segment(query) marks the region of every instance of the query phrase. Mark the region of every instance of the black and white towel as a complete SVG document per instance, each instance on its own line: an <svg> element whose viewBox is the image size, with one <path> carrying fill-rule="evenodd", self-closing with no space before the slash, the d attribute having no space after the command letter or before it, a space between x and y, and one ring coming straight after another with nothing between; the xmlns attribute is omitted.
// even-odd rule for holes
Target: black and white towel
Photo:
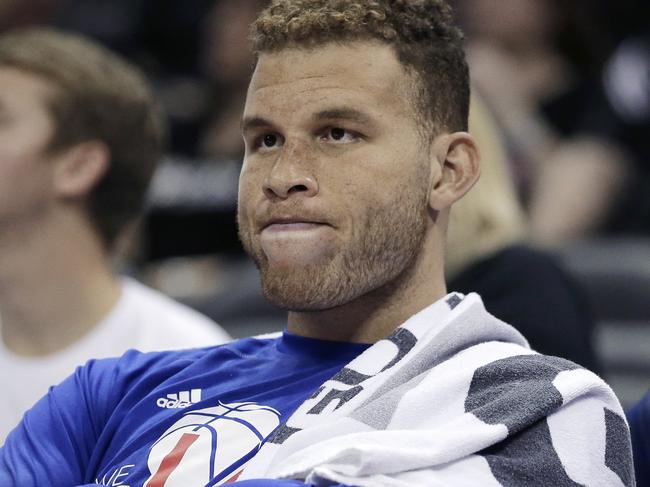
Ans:
<svg viewBox="0 0 650 487"><path fill-rule="evenodd" d="M563 359L536 354L516 330L487 313L479 296L453 293L410 318L389 337L376 343L319 388L269 439L239 478L302 478L320 487L338 483L360 486L508 486L634 486L629 433L620 404L610 388L595 374Z"/></svg>

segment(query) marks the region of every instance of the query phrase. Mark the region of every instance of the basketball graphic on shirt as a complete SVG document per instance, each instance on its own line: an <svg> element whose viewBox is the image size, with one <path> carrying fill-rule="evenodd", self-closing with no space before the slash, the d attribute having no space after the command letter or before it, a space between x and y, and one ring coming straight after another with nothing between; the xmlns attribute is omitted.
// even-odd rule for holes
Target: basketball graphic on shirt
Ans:
<svg viewBox="0 0 650 487"><path fill-rule="evenodd" d="M221 485L235 480L245 465L259 450L264 440L280 423L280 413L271 407L249 402L227 404L221 403L214 407L190 411L164 432L152 446L148 458L148 465L151 475L143 487L189 487L209 485Z"/></svg>

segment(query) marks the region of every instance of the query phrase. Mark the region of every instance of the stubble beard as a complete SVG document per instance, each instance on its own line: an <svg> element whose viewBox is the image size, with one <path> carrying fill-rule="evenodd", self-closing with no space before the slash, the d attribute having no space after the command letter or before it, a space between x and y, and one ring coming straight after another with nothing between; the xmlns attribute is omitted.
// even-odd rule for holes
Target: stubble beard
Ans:
<svg viewBox="0 0 650 487"><path fill-rule="evenodd" d="M370 208L361 227L354 230L352 239L328 262L291 269L279 269L271 267L262 251L253 247L248 230L240 228L240 238L247 253L252 257L260 272L263 293L272 304L289 311L318 311L330 309L349 303L366 294L389 285L414 266L425 240L428 202L426 189L419 180L419 184L411 186L413 192L405 194L390 205L379 208Z"/></svg>

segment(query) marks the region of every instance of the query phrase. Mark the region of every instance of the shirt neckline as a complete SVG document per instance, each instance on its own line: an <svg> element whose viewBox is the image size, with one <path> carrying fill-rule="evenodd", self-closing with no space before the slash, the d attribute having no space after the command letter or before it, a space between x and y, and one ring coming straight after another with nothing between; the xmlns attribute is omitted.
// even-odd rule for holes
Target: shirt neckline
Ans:
<svg viewBox="0 0 650 487"><path fill-rule="evenodd" d="M302 336L292 333L285 329L276 344L278 351L285 354L310 357L309 358L327 361L339 361L343 358L349 358L350 360L368 349L372 344L357 343L317 339Z"/></svg>

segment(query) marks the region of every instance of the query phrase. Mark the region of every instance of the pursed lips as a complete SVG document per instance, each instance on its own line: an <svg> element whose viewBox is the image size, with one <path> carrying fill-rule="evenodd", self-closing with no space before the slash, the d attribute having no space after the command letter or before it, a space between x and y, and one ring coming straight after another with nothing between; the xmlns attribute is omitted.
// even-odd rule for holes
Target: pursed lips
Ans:
<svg viewBox="0 0 650 487"><path fill-rule="evenodd" d="M271 218L263 221L259 235L259 243L270 265L285 266L291 267L317 264L331 258L336 252L336 239L334 234L331 230L335 228L312 215Z"/></svg>
<svg viewBox="0 0 650 487"><path fill-rule="evenodd" d="M273 231L271 232L308 230L323 226L331 226L325 222L299 217L290 217L288 218L277 218L271 219L261 225L261 231Z"/></svg>

